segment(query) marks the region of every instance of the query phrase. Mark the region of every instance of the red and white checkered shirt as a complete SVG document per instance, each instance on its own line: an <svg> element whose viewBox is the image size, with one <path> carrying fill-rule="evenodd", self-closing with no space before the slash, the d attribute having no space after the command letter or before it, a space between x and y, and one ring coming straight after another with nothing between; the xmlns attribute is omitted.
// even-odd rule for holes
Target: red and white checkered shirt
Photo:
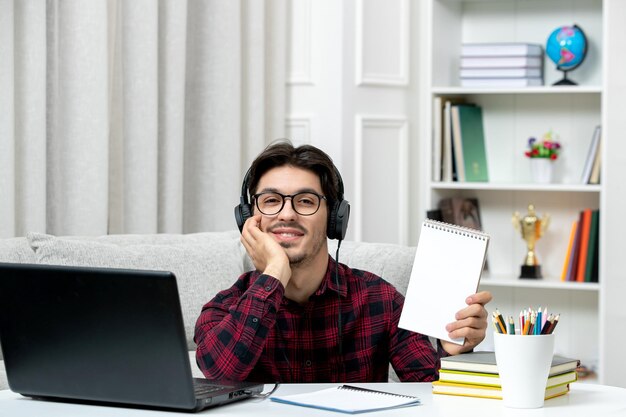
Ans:
<svg viewBox="0 0 626 417"><path fill-rule="evenodd" d="M436 351L426 336L397 328L404 298L393 286L376 275L339 264L339 289L334 281L335 261L329 256L328 270L319 288L303 306L284 297L284 287L276 278L254 271L243 274L232 287L219 293L204 306L195 327L196 356L199 367L208 379L246 380L260 382L310 383L333 382L383 382L388 380L388 365L391 364L402 381L432 381L437 379L441 356L447 354L440 348ZM342 352L340 356L338 329L338 310L341 306L342 334Z"/></svg>

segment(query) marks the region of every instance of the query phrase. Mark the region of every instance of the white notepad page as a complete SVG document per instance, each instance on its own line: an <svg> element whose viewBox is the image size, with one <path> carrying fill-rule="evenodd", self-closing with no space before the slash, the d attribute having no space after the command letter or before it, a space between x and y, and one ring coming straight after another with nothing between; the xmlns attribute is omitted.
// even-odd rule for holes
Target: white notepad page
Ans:
<svg viewBox="0 0 626 417"><path fill-rule="evenodd" d="M405 302L399 323L399 327L443 340L450 341L459 344L463 344L463 338L451 339L444 326L455 321L455 313L468 306L465 301L468 296L476 292L486 257L489 235L475 230L431 220L425 220L422 226L410 279L407 290Z"/></svg>
<svg viewBox="0 0 626 417"><path fill-rule="evenodd" d="M273 401L288 404L353 414L416 405L420 405L420 400L415 397L407 396L346 385L336 387L305 393L282 396L274 396L269 398Z"/></svg>

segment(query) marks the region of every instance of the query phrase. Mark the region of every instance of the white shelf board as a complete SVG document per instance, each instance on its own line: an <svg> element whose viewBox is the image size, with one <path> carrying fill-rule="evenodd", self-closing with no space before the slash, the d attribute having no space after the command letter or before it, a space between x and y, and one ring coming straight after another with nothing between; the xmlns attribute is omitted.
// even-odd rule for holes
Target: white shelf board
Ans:
<svg viewBox="0 0 626 417"><path fill-rule="evenodd" d="M431 88L432 95L460 95L483 94L568 94L602 94L602 86L548 86L526 87L509 88L499 87L490 87L474 88L455 86L436 86Z"/></svg>
<svg viewBox="0 0 626 417"><path fill-rule="evenodd" d="M430 182L430 188L434 190L439 189L464 190L483 190L506 191L558 192L583 192L598 193L602 190L600 185L578 184L538 184L532 183L524 184L502 183L480 182Z"/></svg>
<svg viewBox="0 0 626 417"><path fill-rule="evenodd" d="M566 282L554 280L537 279L501 278L483 277L480 281L480 287L497 287L520 288L553 289L564 290L587 291L599 291L599 283L591 283L587 282L583 283L577 282Z"/></svg>

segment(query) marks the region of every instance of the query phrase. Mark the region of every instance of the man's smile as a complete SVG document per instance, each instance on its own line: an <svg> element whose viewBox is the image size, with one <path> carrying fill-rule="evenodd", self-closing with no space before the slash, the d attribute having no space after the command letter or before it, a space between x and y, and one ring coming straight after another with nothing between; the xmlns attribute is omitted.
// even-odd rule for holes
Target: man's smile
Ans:
<svg viewBox="0 0 626 417"><path fill-rule="evenodd" d="M306 234L300 228L288 227L274 227L270 229L270 233L274 236L277 241L290 243L295 241L299 239Z"/></svg>

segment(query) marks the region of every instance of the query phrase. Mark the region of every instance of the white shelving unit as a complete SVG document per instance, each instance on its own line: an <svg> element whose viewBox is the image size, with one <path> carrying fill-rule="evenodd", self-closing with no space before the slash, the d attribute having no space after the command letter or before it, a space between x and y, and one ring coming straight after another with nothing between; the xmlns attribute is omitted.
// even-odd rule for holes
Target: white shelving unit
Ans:
<svg viewBox="0 0 626 417"><path fill-rule="evenodd" d="M491 291L495 298L488 307L516 317L522 307L548 306L549 311L561 313L555 350L560 354L580 358L584 364L595 369L598 382L626 386L626 364L615 365L622 361L612 343L626 343L626 337L608 331L611 319L626 318L626 314L611 291L620 290L626 297L626 279L618 269L619 254L610 246L619 242L610 232L624 227L613 204L626 202L626 190L620 195L615 171L621 161L623 170L626 162L609 149L626 151L626 145L612 145L613 135L618 136L617 128L626 128L625 116L607 103L617 104L617 91L623 95L626 85L618 74L626 63L624 57L604 57L609 45L623 48L626 43L626 30L622 22L626 15L626 3L613 0L428 0L428 25L427 67L429 114L423 130L423 177L431 179L432 131L432 104L435 97L461 97L482 107L490 183L427 182L423 199L427 207L434 208L440 199L452 196L476 197L479 201L483 226L492 236L488 256L489 270L481 282L481 288ZM521 42L545 44L548 34L558 26L575 23L582 27L589 41L589 49L585 62L567 76L580 84L572 87L552 87L552 83L560 79L562 75L547 57L544 63L544 87L493 89L460 87L458 72L461 42ZM565 283L560 280L572 223L583 208L600 209L600 283ZM536 244L544 278L540 280L519 279L520 266L525 254L525 243L514 229L510 219L515 211L525 214L529 203L535 204L538 216L550 214L551 222L546 235ZM558 134L563 150L555 164L555 182L548 185L532 184L528 159L524 157L527 139L532 136L539 138L549 129ZM603 126L603 148L602 185L585 185L580 183L585 158L595 126ZM483 347L492 349L492 339L489 331Z"/></svg>

